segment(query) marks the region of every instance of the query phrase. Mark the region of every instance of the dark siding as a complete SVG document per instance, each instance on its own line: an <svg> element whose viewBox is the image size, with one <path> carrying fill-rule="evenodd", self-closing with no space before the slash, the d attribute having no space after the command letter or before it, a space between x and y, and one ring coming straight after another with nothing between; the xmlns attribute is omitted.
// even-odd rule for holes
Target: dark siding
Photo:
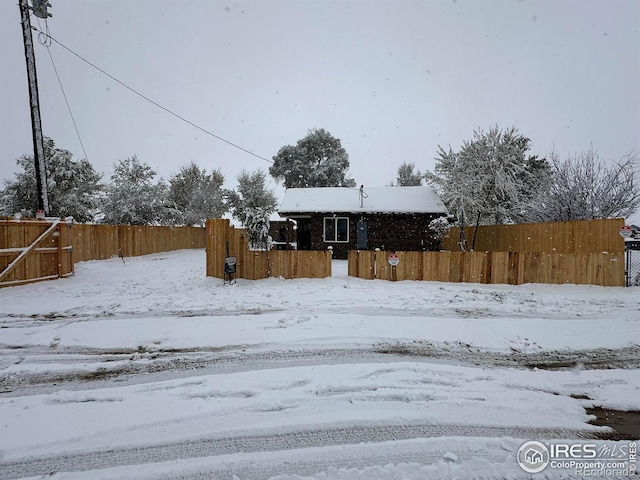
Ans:
<svg viewBox="0 0 640 480"><path fill-rule="evenodd" d="M339 259L346 259L348 251L356 248L356 234L357 222L362 219L367 222L368 232L368 249L372 250L376 248L392 251L412 251L439 250L439 242L435 240L428 227L430 221L441 215L437 214L344 214L335 213L335 217L349 217L349 243L324 243L323 238L323 218L334 216L333 212L326 214L314 214L310 220L311 228L311 250L326 250L329 246L333 246L334 258Z"/></svg>
<svg viewBox="0 0 640 480"><path fill-rule="evenodd" d="M428 227L429 223L439 215L432 214L381 214L367 219L368 227L369 248L377 248L390 251L416 251L439 250L439 242L433 238L433 234Z"/></svg>

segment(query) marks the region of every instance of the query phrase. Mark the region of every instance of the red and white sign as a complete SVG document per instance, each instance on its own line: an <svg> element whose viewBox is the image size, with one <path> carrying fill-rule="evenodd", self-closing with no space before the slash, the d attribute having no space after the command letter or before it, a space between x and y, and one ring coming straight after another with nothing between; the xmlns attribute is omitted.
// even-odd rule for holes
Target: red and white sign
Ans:
<svg viewBox="0 0 640 480"><path fill-rule="evenodd" d="M398 265L400 260L397 254L393 253L391 254L390 254L388 258L388 262L391 266L395 266Z"/></svg>
<svg viewBox="0 0 640 480"><path fill-rule="evenodd" d="M621 227L619 231L620 235L625 238L629 238L633 235L632 228L629 226L624 225L626 226Z"/></svg>

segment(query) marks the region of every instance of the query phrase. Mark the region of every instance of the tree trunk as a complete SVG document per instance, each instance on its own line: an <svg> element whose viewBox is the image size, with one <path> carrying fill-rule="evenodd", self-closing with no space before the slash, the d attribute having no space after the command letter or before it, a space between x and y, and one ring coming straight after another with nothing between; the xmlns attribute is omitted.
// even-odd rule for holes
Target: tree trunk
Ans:
<svg viewBox="0 0 640 480"><path fill-rule="evenodd" d="M468 245L466 237L464 230L464 215L462 215L460 220L459 241L460 250L463 251L467 251L468 249Z"/></svg>
<svg viewBox="0 0 640 480"><path fill-rule="evenodd" d="M270 278L271 276L271 270L270 261L269 252L267 248L265 248L265 252L267 263L267 270L266 274L267 278Z"/></svg>
<svg viewBox="0 0 640 480"><path fill-rule="evenodd" d="M471 251L473 251L475 250L475 246L477 235L478 230L481 217L480 213L478 213L478 214L474 230L472 241Z"/></svg>

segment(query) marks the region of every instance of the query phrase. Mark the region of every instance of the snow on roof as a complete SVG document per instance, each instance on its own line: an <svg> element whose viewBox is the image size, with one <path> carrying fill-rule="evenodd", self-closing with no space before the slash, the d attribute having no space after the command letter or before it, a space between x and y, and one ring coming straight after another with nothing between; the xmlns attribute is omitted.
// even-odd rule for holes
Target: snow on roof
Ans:
<svg viewBox="0 0 640 480"><path fill-rule="evenodd" d="M362 207L359 189L355 188L330 187L318 188L291 188L286 190L279 209L280 215L288 215L294 213L308 213L331 212L356 213L366 212L385 213L446 213L446 209L440 198L430 186L418 186L414 187L364 187L365 197L362 202Z"/></svg>

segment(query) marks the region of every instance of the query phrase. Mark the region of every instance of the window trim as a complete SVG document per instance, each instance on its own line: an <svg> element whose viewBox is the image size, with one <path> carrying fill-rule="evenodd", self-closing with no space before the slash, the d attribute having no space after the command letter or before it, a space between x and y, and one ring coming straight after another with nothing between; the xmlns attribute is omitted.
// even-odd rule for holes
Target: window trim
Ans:
<svg viewBox="0 0 640 480"><path fill-rule="evenodd" d="M323 217L323 243L340 243L342 244L349 243L350 237L350 217L345 217L332 216L328 217ZM326 220L333 220L334 225L335 239L333 240L328 240L326 237ZM346 240L338 240L338 220L346 220Z"/></svg>

